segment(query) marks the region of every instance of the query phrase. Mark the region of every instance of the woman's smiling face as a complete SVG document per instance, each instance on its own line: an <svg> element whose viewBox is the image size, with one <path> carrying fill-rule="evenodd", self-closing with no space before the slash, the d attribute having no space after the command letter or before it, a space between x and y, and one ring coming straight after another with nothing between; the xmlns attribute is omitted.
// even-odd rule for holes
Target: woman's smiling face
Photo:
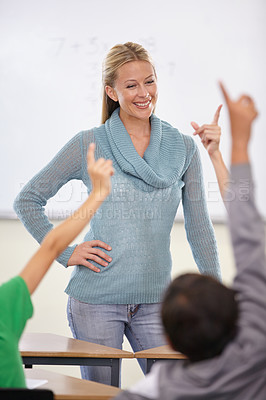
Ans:
<svg viewBox="0 0 266 400"><path fill-rule="evenodd" d="M157 93L157 80L153 67L149 62L136 60L128 62L118 69L118 75L113 88L109 86L105 88L107 95L115 101L118 101L120 106L120 117L123 121L134 118L145 120L149 118L154 110L156 103L158 94Z"/></svg>

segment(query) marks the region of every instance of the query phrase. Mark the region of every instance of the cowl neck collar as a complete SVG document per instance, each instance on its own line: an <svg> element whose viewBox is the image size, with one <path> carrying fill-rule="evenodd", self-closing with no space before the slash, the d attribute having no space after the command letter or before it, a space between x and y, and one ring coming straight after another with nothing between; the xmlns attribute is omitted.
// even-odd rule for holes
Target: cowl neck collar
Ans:
<svg viewBox="0 0 266 400"><path fill-rule="evenodd" d="M114 159L123 172L131 176L139 186L148 185L152 187L160 189L168 187L175 183L179 177L184 165L186 156L186 150L182 134L168 123L162 121L153 114L150 118L151 126L151 133L150 142L142 158L137 152L126 129L119 116L119 107L113 113L109 119L105 123L105 129Z"/></svg>

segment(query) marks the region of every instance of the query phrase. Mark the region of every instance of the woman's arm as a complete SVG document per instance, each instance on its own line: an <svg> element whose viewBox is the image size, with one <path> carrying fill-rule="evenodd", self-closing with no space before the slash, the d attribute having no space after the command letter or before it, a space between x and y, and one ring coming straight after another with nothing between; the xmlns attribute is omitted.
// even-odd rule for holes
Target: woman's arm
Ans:
<svg viewBox="0 0 266 400"><path fill-rule="evenodd" d="M72 179L82 179L82 171L83 157L81 145L82 133L79 133L70 140L41 171L34 176L23 188L14 201L14 208L19 218L29 232L40 244L46 235L54 227L45 214L45 207L49 199L55 195L62 186ZM65 266L75 247L73 246L68 248L60 258L60 262Z"/></svg>
<svg viewBox="0 0 266 400"><path fill-rule="evenodd" d="M214 277L219 280L221 280L221 275L216 242L213 227L209 215L207 207L201 163L199 153L199 151L192 138L185 137L186 145L190 160L189 164L182 178L185 184L185 185L182 191L182 199L184 214L185 226L187 237L189 243L196 263L200 272Z"/></svg>
<svg viewBox="0 0 266 400"><path fill-rule="evenodd" d="M195 129L194 135L199 135L203 144L207 151L213 164L217 179L221 195L223 196L225 192L228 181L229 174L224 162L222 155L219 148L221 133L221 129L218 125L218 122L222 105L220 105L216 111L214 118L211 124L205 124L200 126L195 122L191 122L192 127Z"/></svg>
<svg viewBox="0 0 266 400"><path fill-rule="evenodd" d="M49 220L45 214L44 208L49 198L53 197L64 184L73 179L77 179L82 180L87 171L86 164L86 150L88 143L93 140L92 132L81 132L72 138L41 171L32 178L25 186L18 195L14 203L14 208L19 218L26 228L40 244L49 231L53 228L53 224ZM102 265L106 265L110 258L105 252L93 246L98 246L106 250L111 250L110 246L100 240L95 240L90 242L86 242L79 245L70 246L56 259L64 266L80 264L90 268L96 272L100 270L87 260L92 259Z"/></svg>
<svg viewBox="0 0 266 400"><path fill-rule="evenodd" d="M246 142L242 139L246 136L249 140L252 123L258 114L251 98L247 95L240 96L238 100L234 101L231 99L223 84L220 81L219 85L222 92L229 112L231 131L237 138L237 140L232 141L232 154L231 158L232 164L239 163L248 163L248 156L245 151L246 147ZM207 124L200 126L194 122L190 123L195 130L194 135L199 135L200 138L209 155L215 170L216 175L222 197L224 197L228 183L229 175L228 171L224 163L219 147L220 142L221 130L218 125L218 121L222 105L220 105L215 114L212 124Z"/></svg>
<svg viewBox="0 0 266 400"><path fill-rule="evenodd" d="M20 275L25 281L31 294L34 291L52 263L72 240L77 236L90 220L110 192L111 187L110 176L113 175L113 171L112 162L109 160L99 159L95 163L94 154L95 145L91 143L88 154L88 171L90 175L93 187L92 191L89 197L77 211L65 221L50 232L48 234L44 239L40 248L31 259L23 270Z"/></svg>

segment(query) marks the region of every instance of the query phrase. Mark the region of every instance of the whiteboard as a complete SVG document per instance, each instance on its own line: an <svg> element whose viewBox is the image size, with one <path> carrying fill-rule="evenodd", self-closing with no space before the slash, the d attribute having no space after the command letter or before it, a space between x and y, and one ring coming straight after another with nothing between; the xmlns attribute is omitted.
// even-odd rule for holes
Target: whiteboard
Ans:
<svg viewBox="0 0 266 400"><path fill-rule="evenodd" d="M0 86L1 176L0 217L14 218L13 202L16 195L27 181L44 166L69 139L78 132L99 125L101 110L101 63L108 49L118 43L132 41L140 43L149 50L155 62L158 77L159 95L156 114L176 127L183 133L192 135L191 120L201 123L210 123L217 107L223 100L216 81L222 80L234 98L239 96L243 90L255 98L260 114L254 128L251 150L255 180L258 184L258 206L266 217L265 186L266 174L265 169L266 85L265 26L266 4L264 0L174 0L154 1L137 0L130 2L119 0L45 0L0 0ZM86 189L78 182L71 181L48 203L47 212L52 217L63 217L77 207L86 198ZM225 213L212 167L205 150L196 137L201 153L209 209L213 220L224 220ZM230 145L228 117L224 107L220 120L223 133L221 148L228 165Z"/></svg>

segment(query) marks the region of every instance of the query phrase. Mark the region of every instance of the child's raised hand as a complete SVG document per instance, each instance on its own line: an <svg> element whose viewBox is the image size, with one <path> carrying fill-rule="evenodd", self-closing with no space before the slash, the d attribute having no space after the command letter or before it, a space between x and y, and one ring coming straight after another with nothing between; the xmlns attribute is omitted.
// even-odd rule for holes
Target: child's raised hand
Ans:
<svg viewBox="0 0 266 400"><path fill-rule="evenodd" d="M245 146L248 142L250 138L251 128L252 123L258 114L254 102L250 96L245 94L241 95L237 100L233 100L229 95L223 84L220 82L219 84L225 100L229 113L231 126L231 130L232 138L234 142L239 142L240 146Z"/></svg>
<svg viewBox="0 0 266 400"><path fill-rule="evenodd" d="M93 192L99 197L99 200L104 200L109 194L111 190L111 177L114 173L114 171L111 160L106 160L103 158L99 158L96 162L94 156L95 148L95 144L91 142L87 155L87 163L88 173L91 179L93 188Z"/></svg>

